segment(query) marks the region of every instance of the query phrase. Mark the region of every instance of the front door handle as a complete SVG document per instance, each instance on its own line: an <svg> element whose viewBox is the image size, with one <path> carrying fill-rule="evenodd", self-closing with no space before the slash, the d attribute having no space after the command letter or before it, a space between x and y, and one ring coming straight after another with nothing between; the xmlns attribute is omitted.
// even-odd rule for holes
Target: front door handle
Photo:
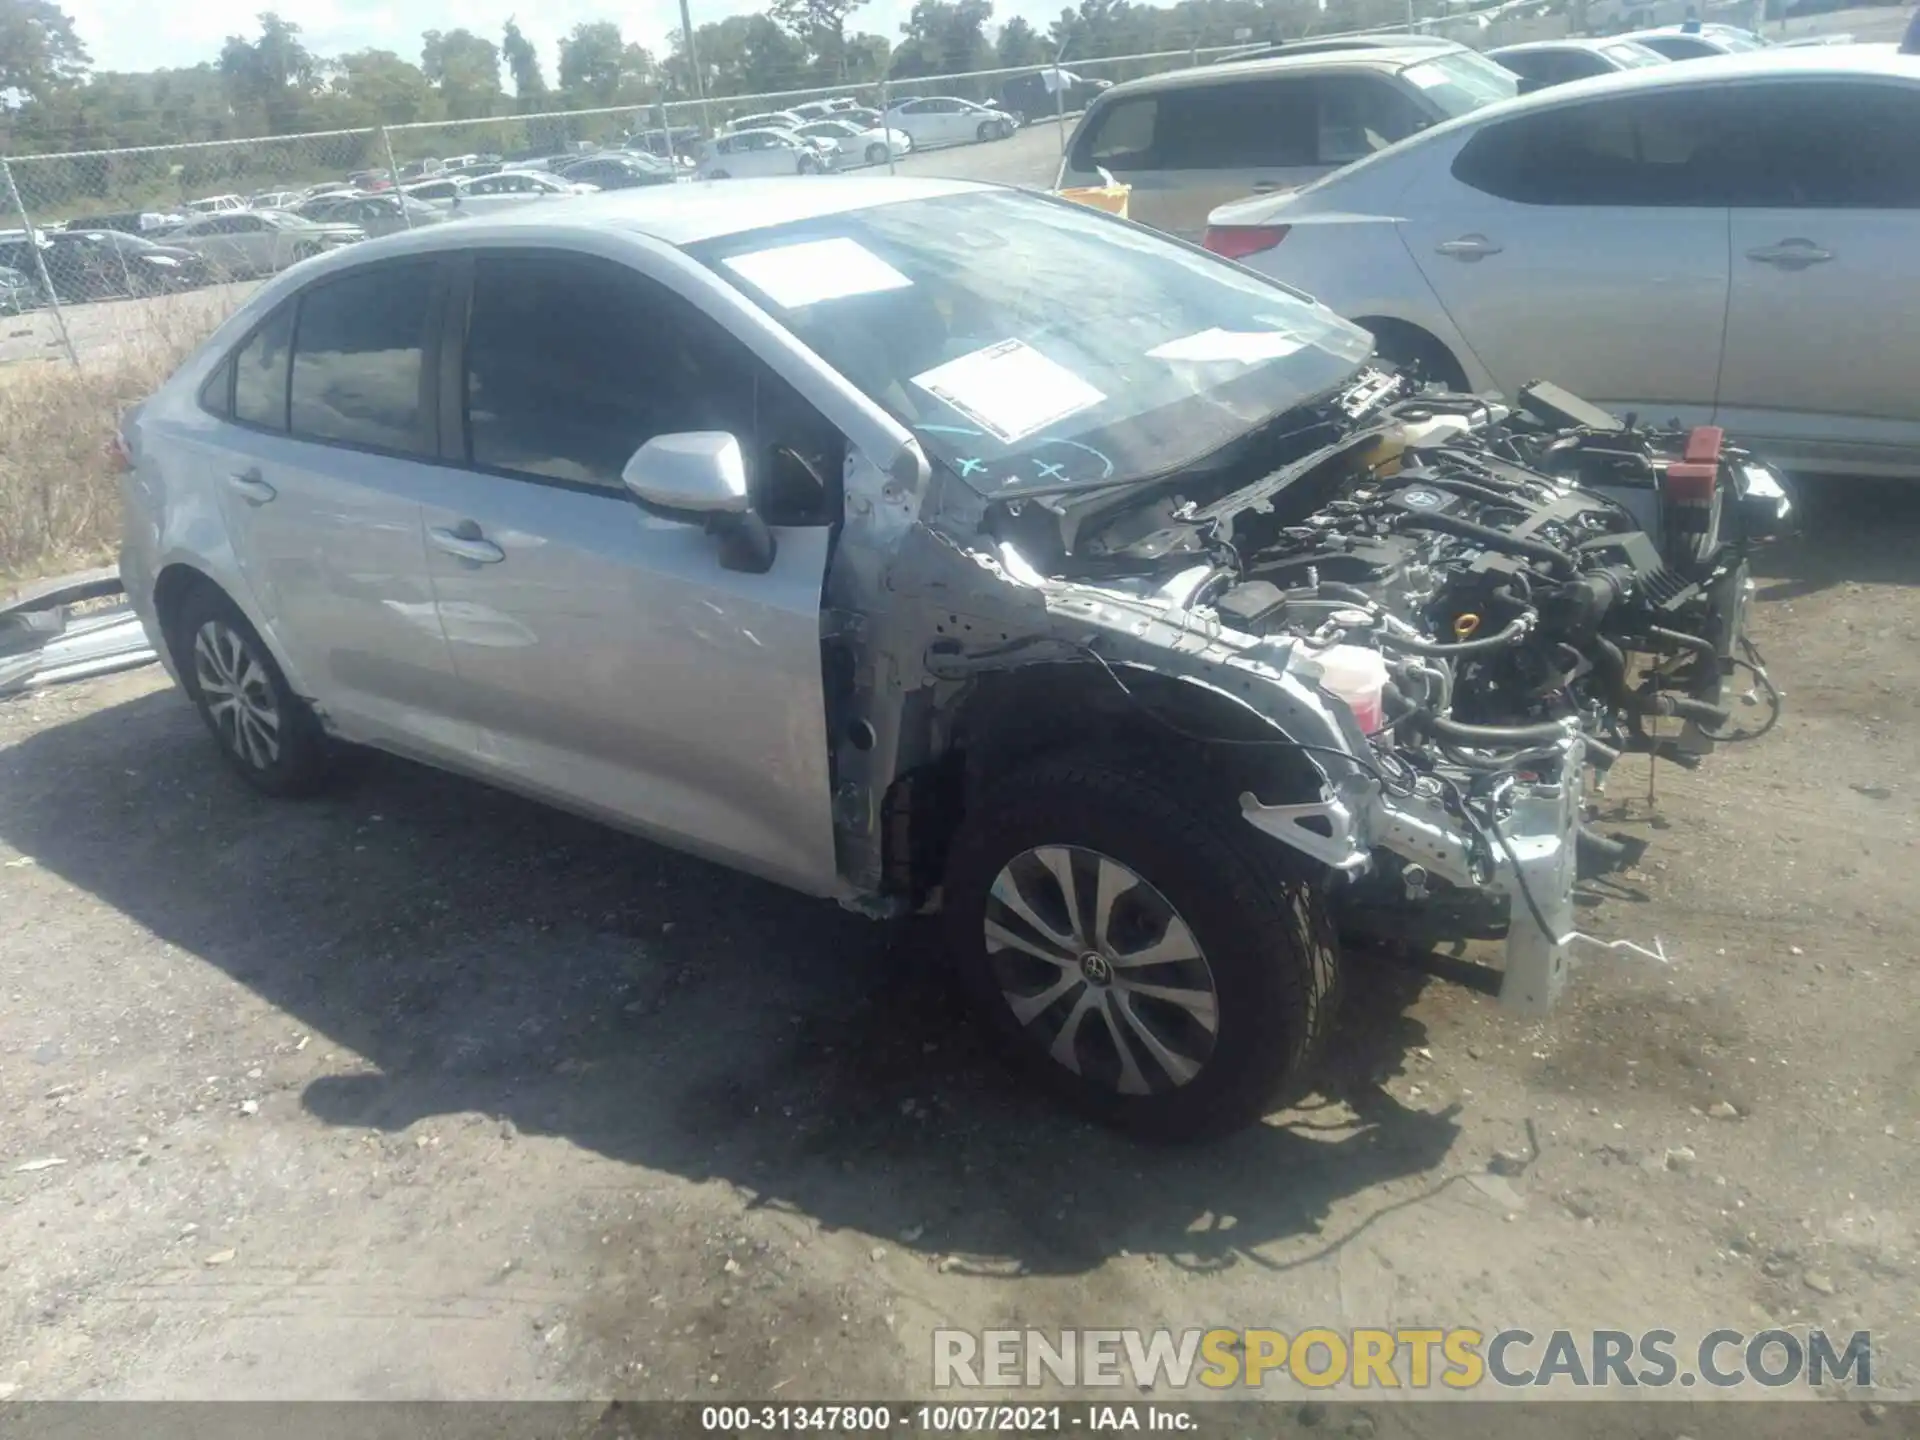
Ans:
<svg viewBox="0 0 1920 1440"><path fill-rule="evenodd" d="M1293 188L1285 182L1274 180L1259 180L1254 183L1252 188L1255 193L1273 193Z"/></svg>
<svg viewBox="0 0 1920 1440"><path fill-rule="evenodd" d="M1469 262L1477 261L1488 256L1501 253L1503 247L1483 235L1476 233L1441 242L1434 247L1437 254Z"/></svg>
<svg viewBox="0 0 1920 1440"><path fill-rule="evenodd" d="M255 467L231 474L228 478L228 487L251 505L258 506L273 501L277 496L276 488L262 478L261 472Z"/></svg>
<svg viewBox="0 0 1920 1440"><path fill-rule="evenodd" d="M1790 238L1773 245L1746 250L1747 259L1789 270L1797 270L1835 259L1832 252L1804 238Z"/></svg>
<svg viewBox="0 0 1920 1440"><path fill-rule="evenodd" d="M429 537L436 548L459 559L476 564L493 564L504 560L505 552L497 545L483 538L476 527L470 523L461 529L471 533L436 527L429 530Z"/></svg>

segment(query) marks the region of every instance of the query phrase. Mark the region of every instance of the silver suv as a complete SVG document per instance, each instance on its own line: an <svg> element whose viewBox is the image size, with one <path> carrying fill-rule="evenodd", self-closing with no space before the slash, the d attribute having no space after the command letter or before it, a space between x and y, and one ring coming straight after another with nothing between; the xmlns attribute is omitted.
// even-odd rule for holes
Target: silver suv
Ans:
<svg viewBox="0 0 1920 1440"><path fill-rule="evenodd" d="M956 969L990 1023L1048 1087L1137 1132L1185 1137L1244 1123L1308 1081L1341 988L1334 916L1432 922L1443 938L1507 930L1505 1000L1538 1012L1561 984L1585 763L1611 754L1642 700L1604 687L1651 594L1664 627L1712 636L1660 663L1661 684L1711 696L1719 651L1738 642L1739 525L1728 508L1715 542L1642 534L1630 507L1526 470L1515 457L1585 453L1472 397L1427 396L1369 365L1366 333L1256 274L1057 198L953 181L825 178L585 197L372 241L304 264L264 285L124 424L125 584L157 648L238 773L268 795L311 792L341 744L372 745L527 793L879 917L938 911ZM1585 652L1596 660L1553 687L1515 679ZM1442 434L1451 448L1398 479L1397 453ZM1644 713L1717 716L1708 701L1656 696ZM1627 475L1636 439L1613 438L1607 475ZM1687 480L1690 502L1717 483L1703 460Z"/></svg>
<svg viewBox="0 0 1920 1440"><path fill-rule="evenodd" d="M1059 174L1059 187L1100 184L1102 170L1132 187L1130 218L1191 240L1202 237L1210 210L1251 193L1292 190L1433 124L1517 94L1517 76L1461 45L1422 40L1396 47L1355 47L1194 68L1116 85L1093 102L1076 130Z"/></svg>

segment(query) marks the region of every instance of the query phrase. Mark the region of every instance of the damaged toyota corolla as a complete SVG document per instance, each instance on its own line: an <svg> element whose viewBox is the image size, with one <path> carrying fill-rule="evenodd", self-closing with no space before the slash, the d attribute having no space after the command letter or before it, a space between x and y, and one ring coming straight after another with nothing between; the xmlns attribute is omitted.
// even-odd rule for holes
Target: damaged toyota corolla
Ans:
<svg viewBox="0 0 1920 1440"><path fill-rule="evenodd" d="M937 912L964 988L1040 1083L1136 1134L1184 1138L1244 1125L1309 1084L1342 991L1340 934L1505 940L1504 1003L1540 1014L1563 985L1578 868L1630 862L1630 843L1586 829L1587 797L1624 749L1696 754L1770 727L1780 700L1743 628L1750 552L1788 513L1778 476L1715 430L1650 428L1538 383L1506 402L1436 391L1370 363L1371 338L1305 297L1206 253L1054 198L950 181L732 185L696 198L643 192L398 237L309 262L268 285L127 424L127 590L232 764L270 793L311 788L334 741L376 744L540 796L881 917Z"/></svg>

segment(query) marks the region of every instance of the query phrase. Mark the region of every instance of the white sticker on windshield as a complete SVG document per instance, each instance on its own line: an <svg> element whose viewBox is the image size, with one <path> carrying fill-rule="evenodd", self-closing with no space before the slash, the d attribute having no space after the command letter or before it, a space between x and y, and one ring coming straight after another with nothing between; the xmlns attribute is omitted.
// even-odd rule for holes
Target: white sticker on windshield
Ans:
<svg viewBox="0 0 1920 1440"><path fill-rule="evenodd" d="M1196 363L1234 362L1251 365L1293 354L1304 347L1305 341L1293 335L1276 331L1234 332L1216 327L1164 343L1147 352L1148 358Z"/></svg>
<svg viewBox="0 0 1920 1440"><path fill-rule="evenodd" d="M912 382L947 403L1004 443L1013 443L1058 421L1103 402L1105 395L1069 370L1019 340L1006 340L914 376Z"/></svg>
<svg viewBox="0 0 1920 1440"><path fill-rule="evenodd" d="M852 239L841 237L745 253L724 259L724 265L768 295L778 305L789 309L829 300L911 287L908 277Z"/></svg>

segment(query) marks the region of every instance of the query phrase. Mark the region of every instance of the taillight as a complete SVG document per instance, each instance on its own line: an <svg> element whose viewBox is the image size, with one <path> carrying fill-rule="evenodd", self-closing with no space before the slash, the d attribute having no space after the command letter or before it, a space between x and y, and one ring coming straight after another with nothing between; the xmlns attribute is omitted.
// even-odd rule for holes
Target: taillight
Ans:
<svg viewBox="0 0 1920 1440"><path fill-rule="evenodd" d="M1272 226L1208 226L1203 238L1204 248L1225 258L1236 260L1274 248L1286 237L1291 227L1284 225Z"/></svg>

